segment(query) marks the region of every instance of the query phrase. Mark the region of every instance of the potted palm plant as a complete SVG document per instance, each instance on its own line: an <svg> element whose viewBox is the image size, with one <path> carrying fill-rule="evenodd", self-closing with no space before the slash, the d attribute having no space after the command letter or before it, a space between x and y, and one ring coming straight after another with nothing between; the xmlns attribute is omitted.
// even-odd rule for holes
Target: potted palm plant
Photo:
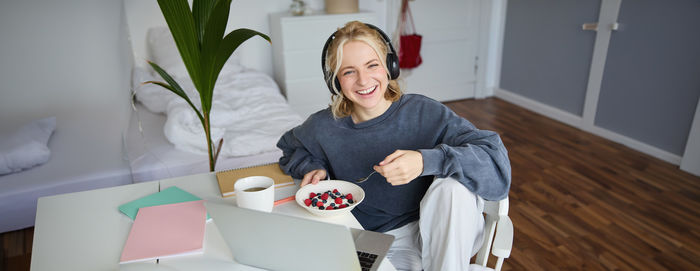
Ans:
<svg viewBox="0 0 700 271"><path fill-rule="evenodd" d="M231 4L231 0L194 0L191 9L187 0L158 0L159 6L170 30L189 75L200 97L199 108L192 102L179 84L164 70L155 63L148 61L149 65L162 77L165 82L155 81L144 82L159 85L171 91L185 100L196 113L202 124L208 149L210 171L214 171L219 152L223 143L223 138L218 143L218 148L212 141L211 136L210 115L215 82L225 63L238 46L247 40L255 36L260 36L269 42L270 38L266 35L251 29L240 28L225 34Z"/></svg>

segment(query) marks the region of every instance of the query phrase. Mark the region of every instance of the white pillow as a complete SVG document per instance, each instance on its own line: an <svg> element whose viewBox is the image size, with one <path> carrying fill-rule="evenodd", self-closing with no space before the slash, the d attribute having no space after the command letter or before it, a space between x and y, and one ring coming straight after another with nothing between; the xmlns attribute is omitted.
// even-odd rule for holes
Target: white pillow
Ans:
<svg viewBox="0 0 700 271"><path fill-rule="evenodd" d="M160 27L149 28L147 35L147 39L148 51L152 61L157 64L172 76L180 78L189 77L189 75L183 61L168 27L162 26ZM241 72L243 68L240 63L240 59L235 52L227 61L221 71L220 75ZM153 71L155 76L157 74Z"/></svg>
<svg viewBox="0 0 700 271"><path fill-rule="evenodd" d="M25 125L16 131L6 136L0 136L0 175L17 172L42 164L48 161L50 156L50 151L47 145L49 139L56 127L56 117L50 117L38 120Z"/></svg>

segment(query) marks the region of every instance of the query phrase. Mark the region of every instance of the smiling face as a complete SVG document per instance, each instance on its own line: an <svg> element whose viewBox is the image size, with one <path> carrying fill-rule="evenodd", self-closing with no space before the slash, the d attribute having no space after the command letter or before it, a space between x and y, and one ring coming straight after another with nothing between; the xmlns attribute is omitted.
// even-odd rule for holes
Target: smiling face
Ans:
<svg viewBox="0 0 700 271"><path fill-rule="evenodd" d="M343 95L353 103L352 117L355 122L360 122L372 119L384 113L390 106L392 102L385 98L385 94L389 80L388 79L386 70L375 51L369 45L362 41L349 41L343 45L343 54L340 68L337 75Z"/></svg>

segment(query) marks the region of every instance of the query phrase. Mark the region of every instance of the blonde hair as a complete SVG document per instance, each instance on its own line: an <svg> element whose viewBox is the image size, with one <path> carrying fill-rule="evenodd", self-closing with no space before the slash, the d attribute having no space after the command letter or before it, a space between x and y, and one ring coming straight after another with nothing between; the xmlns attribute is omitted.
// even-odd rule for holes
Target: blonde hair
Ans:
<svg viewBox="0 0 700 271"><path fill-rule="evenodd" d="M349 116L352 112L353 108L353 103L349 99L345 98L341 90L337 88L335 82L340 68L343 55L343 47L347 42L354 41L360 41L365 43L371 47L378 56L381 63L387 73L387 77L390 78L386 63L386 57L389 49L381 35L375 30L363 23L358 21L350 21L346 25L335 32L334 37L328 47L325 66L326 71L332 71L327 80L329 80L328 85L332 87L336 94L331 96L331 110L335 118L340 118ZM389 80L388 86L384 96L388 100L392 102L397 100L401 97L402 93L397 80Z"/></svg>

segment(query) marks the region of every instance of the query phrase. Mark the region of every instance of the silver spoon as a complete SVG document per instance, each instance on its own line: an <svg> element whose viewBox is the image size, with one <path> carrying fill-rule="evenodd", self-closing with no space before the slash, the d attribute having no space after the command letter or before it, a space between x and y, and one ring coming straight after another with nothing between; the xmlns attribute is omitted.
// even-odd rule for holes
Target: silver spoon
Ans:
<svg viewBox="0 0 700 271"><path fill-rule="evenodd" d="M357 178L356 183L362 183L368 180L371 175L375 173L377 173L377 171L375 170L367 176L363 178L358 179Z"/></svg>

